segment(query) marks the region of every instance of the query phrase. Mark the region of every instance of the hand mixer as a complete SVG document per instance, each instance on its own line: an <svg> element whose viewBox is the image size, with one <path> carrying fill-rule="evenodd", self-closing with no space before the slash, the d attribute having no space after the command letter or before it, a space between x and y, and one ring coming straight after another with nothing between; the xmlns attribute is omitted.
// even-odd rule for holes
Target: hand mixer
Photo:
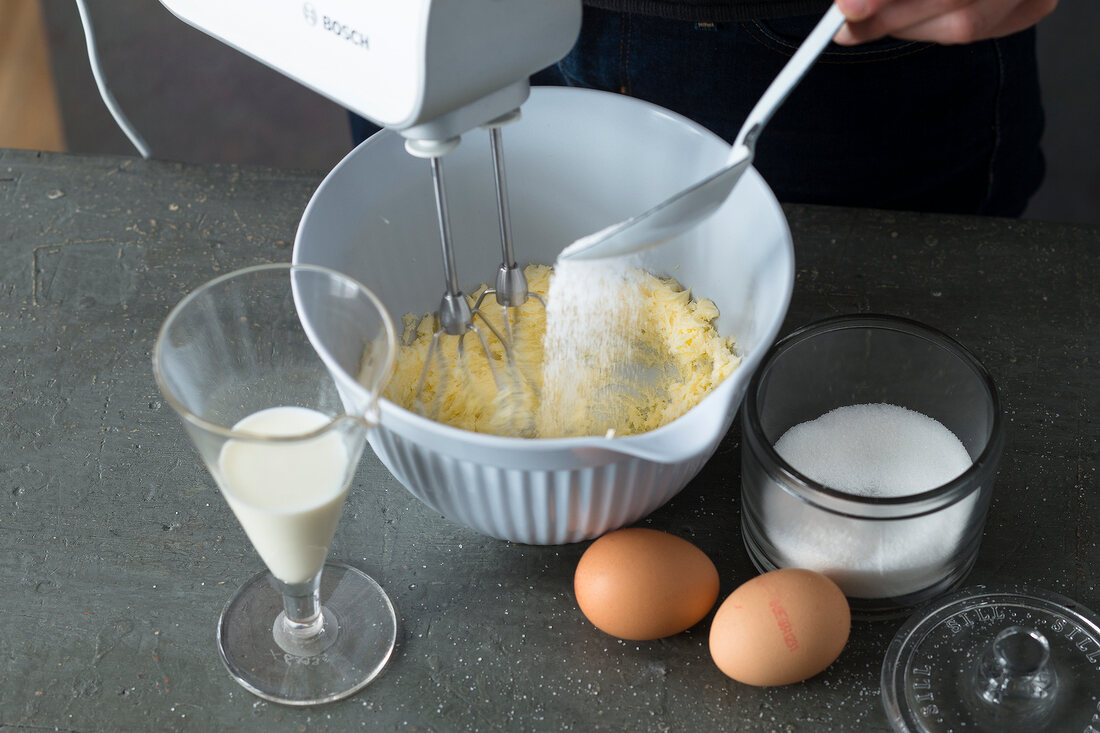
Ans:
<svg viewBox="0 0 1100 733"><path fill-rule="evenodd" d="M406 138L406 150L429 161L443 253L444 291L435 319L437 324L425 363L425 375L442 336L457 336L460 354L466 333L475 333L489 363L493 363L485 334L473 319L478 318L505 349L506 363L511 363L510 317L505 316L503 334L481 312L485 298L490 294L508 313L534 297L515 258L511 236L501 127L519 118L519 108L529 95L529 75L563 58L580 34L581 0L410 0L365 2L358 0L235 0L230 3L212 3L207 0L160 0L176 16L383 127L394 129ZM459 287L447 208L442 158L459 144L461 135L479 126L489 129L501 234L502 262L492 288L483 291L473 305Z"/></svg>

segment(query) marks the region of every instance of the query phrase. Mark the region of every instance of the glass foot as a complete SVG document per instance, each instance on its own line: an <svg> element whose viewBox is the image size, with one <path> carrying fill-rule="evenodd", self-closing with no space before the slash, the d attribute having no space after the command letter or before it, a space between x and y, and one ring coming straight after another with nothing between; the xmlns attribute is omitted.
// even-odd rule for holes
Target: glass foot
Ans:
<svg viewBox="0 0 1100 733"><path fill-rule="evenodd" d="M330 702L350 696L364 687L380 673L391 657L396 641L396 615L391 600L374 580L357 569L343 564L326 563L321 576L320 597L326 622L326 637L318 653L307 656L298 656L285 652L276 641L272 629L276 619L285 607L276 579L266 570L249 579L228 602L219 619L217 640L221 658L231 676L246 689L264 699L287 705L304 706ZM330 635L331 619L336 621L336 632Z"/></svg>

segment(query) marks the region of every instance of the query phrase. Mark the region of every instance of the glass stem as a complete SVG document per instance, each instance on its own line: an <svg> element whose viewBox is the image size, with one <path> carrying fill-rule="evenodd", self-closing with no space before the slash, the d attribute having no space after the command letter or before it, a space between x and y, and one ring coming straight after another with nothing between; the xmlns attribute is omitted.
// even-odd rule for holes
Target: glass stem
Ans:
<svg viewBox="0 0 1100 733"><path fill-rule="evenodd" d="M283 600L284 610L274 621L273 632L276 643L287 653L301 657L320 655L336 641L339 631L339 626L335 616L324 609L320 602L319 591L321 575L320 570L312 579L301 583L286 583L278 581Z"/></svg>
<svg viewBox="0 0 1100 733"><path fill-rule="evenodd" d="M319 571L314 577L307 581L300 583L291 584L280 582L286 620L295 630L305 635L319 633L323 621L319 593L321 574Z"/></svg>

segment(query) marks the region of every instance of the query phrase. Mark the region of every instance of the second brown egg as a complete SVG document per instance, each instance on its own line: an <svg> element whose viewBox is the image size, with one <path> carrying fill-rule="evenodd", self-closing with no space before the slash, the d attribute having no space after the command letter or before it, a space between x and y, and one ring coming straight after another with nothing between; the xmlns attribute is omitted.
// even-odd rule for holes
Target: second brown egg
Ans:
<svg viewBox="0 0 1100 733"><path fill-rule="evenodd" d="M765 573L746 582L731 593L718 609L712 622L709 643L712 659L725 675L744 683L757 686L787 685L807 679L821 672L836 660L846 644L850 631L850 609L844 594L834 582L824 575L809 570L788 568Z"/></svg>

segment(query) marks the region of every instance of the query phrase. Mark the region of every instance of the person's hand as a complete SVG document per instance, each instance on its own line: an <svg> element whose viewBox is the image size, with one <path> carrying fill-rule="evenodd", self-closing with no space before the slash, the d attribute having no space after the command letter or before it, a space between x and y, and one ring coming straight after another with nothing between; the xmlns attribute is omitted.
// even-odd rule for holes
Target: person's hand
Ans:
<svg viewBox="0 0 1100 733"><path fill-rule="evenodd" d="M834 39L838 44L851 45L878 39L888 35L900 39L936 42L943 44L958 44L1005 36L1030 27L1054 10L1058 0L836 0L837 5L849 20Z"/></svg>

